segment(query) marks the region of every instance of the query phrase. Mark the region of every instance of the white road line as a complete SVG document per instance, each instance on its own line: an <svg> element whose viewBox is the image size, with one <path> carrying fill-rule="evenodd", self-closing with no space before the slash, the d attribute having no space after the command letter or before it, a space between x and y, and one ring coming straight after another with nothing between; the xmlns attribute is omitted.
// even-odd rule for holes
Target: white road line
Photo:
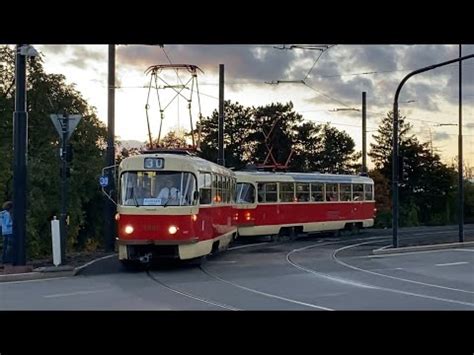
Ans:
<svg viewBox="0 0 474 355"><path fill-rule="evenodd" d="M464 290L433 284L425 283L417 281L388 275L374 272L356 267L357 266L350 265L338 259L336 256L337 253L343 250L368 243L358 243L358 244L346 246L338 249L333 252L332 257L336 262L344 266L358 271L372 274L384 277L407 282L432 287L444 289L461 292L467 293L474 294L473 291ZM375 286L376 287L387 291L416 296L418 297L429 298L452 303L456 303L470 306L474 308L474 303L470 303L447 299L432 296L424 295L408 292L392 289Z"/></svg>
<svg viewBox="0 0 474 355"><path fill-rule="evenodd" d="M70 296L81 295L97 293L108 291L110 290L108 289L104 289L106 290L98 290L84 291L80 291L69 293L65 293L46 295L42 297L46 298L49 298L66 297Z"/></svg>
<svg viewBox="0 0 474 355"><path fill-rule="evenodd" d="M370 285L336 277L315 271L316 270L306 268L300 265L295 263L291 260L289 256L293 253L316 247L312 245L304 248L295 249L290 252L286 255L286 261L290 264L296 268L315 275L324 278L328 279L332 281L358 287L367 288L373 289L374 287Z"/></svg>
<svg viewBox="0 0 474 355"><path fill-rule="evenodd" d="M474 252L474 249L469 249L459 248L455 248L457 249L453 249L453 251L461 251Z"/></svg>
<svg viewBox="0 0 474 355"><path fill-rule="evenodd" d="M10 281L0 282L0 286L4 286L14 284L22 283L37 282L46 281L63 279L72 277L74 276L67 277L69 276L64 276L62 277L46 278L31 280L12 281Z"/></svg>
<svg viewBox="0 0 474 355"><path fill-rule="evenodd" d="M435 264L435 266L449 266L458 265L469 264L469 262L464 261L462 262L447 263L439 264Z"/></svg>
<svg viewBox="0 0 474 355"><path fill-rule="evenodd" d="M271 298L273 298L300 305L306 306L312 308L330 311L333 311L333 309L299 301L267 293L246 287L227 280L221 278L208 271L208 270L201 266L201 269L207 273L209 275L221 281L229 284L235 287L236 287L261 295Z"/></svg>
<svg viewBox="0 0 474 355"><path fill-rule="evenodd" d="M409 252L391 253L389 254L371 255L356 257L350 257L351 259L376 258L381 258L395 256L401 256L415 254L424 253L445 252L449 252L454 251L459 249L439 249L437 250L424 250Z"/></svg>

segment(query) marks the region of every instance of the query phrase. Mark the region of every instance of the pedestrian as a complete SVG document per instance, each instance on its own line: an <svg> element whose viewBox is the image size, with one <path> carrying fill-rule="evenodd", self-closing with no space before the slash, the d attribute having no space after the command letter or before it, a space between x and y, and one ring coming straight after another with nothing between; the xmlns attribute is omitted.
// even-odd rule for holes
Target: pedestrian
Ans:
<svg viewBox="0 0 474 355"><path fill-rule="evenodd" d="M12 213L13 203L10 201L8 201L3 204L2 209L3 209L0 213L0 221L1 231L3 238L3 246L2 261L3 265L12 263L12 252L13 234L13 230Z"/></svg>

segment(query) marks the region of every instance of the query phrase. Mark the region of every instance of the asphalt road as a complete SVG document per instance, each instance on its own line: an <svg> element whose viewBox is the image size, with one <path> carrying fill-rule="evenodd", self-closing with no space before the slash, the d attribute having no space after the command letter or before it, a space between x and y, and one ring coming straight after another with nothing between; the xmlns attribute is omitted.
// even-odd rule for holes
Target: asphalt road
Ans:
<svg viewBox="0 0 474 355"><path fill-rule="evenodd" d="M311 236L283 242L268 242L264 239L254 242L245 239L226 252L209 257L201 267L188 263L157 265L142 271L125 271L115 257L100 261L85 269L79 276L44 280L10 282L0 283L0 310L251 310L474 310L474 248L470 247L399 254L373 255L371 250L391 244L391 232L371 230L360 235L347 235L339 237ZM456 241L455 228L451 227L405 229L401 233L401 242L408 244L428 240ZM470 237L474 232L469 226L465 232Z"/></svg>

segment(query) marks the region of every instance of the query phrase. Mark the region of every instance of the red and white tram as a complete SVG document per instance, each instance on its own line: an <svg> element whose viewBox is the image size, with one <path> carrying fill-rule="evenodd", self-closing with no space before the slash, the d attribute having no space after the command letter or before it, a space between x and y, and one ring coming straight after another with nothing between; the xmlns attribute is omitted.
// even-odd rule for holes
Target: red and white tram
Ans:
<svg viewBox="0 0 474 355"><path fill-rule="evenodd" d="M336 231L346 229L369 227L373 226L375 215L374 184L373 180L366 176L308 173L278 173L251 171L236 172L237 179L236 202L233 218L237 220L239 236L278 235L291 235L302 232Z"/></svg>
<svg viewBox="0 0 474 355"><path fill-rule="evenodd" d="M131 264L137 261L147 262L153 257L170 257L180 259L188 259L199 258L217 250L225 249L236 235L237 229L233 220L233 209L236 181L234 172L221 166L188 154L169 154L153 151L124 159L119 166L119 194L116 217L118 229L118 239L119 259L125 264Z"/></svg>

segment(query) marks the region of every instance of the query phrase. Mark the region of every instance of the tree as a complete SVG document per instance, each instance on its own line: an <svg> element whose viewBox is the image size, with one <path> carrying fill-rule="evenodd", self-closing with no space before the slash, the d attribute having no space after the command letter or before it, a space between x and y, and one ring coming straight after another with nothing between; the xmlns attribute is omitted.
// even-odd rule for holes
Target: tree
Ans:
<svg viewBox="0 0 474 355"><path fill-rule="evenodd" d="M245 167L251 160L251 147L252 143L250 137L253 132L252 123L252 115L253 109L241 105L237 102L225 101L224 106L224 118L225 116L224 128L225 162L226 166L238 169ZM215 109L210 117L205 117L200 121L201 133L201 151L200 156L205 159L215 162L217 161L218 147L218 111ZM199 130L199 126L195 130Z"/></svg>
<svg viewBox="0 0 474 355"><path fill-rule="evenodd" d="M427 142L421 144L416 137L410 133L412 126L405 122L406 117L400 117L400 123L399 152L400 160L397 165L399 170L400 212L400 225L415 225L419 223L447 223L450 219L449 199L452 194L455 171L442 163L439 155L434 153ZM377 143L371 145L371 150L369 154L375 164L376 168L390 183L390 191L392 180L392 132L393 113L389 112L383 119L378 130L378 134L373 136Z"/></svg>
<svg viewBox="0 0 474 355"><path fill-rule="evenodd" d="M65 108L72 114L82 114L82 119L71 138L74 155L71 165L70 189L68 209L70 220L68 228L68 247L80 246L88 239L101 240L102 210L103 199L97 182L104 164L106 133L105 125L98 119L95 111L87 103L73 85L67 85L64 76L44 73L41 57L28 65L27 85L28 111L28 190L27 232L28 256L33 257L50 254L51 246L50 221L54 215L58 216L60 204L59 148L60 144L59 137L49 117L50 113L62 113ZM0 121L2 126L0 148L6 154L0 161L1 166L0 183L0 196L11 198L12 152L12 121L14 105L14 89L10 89L11 75L14 70L14 51L5 46L0 49L0 62L2 66L0 92Z"/></svg>

